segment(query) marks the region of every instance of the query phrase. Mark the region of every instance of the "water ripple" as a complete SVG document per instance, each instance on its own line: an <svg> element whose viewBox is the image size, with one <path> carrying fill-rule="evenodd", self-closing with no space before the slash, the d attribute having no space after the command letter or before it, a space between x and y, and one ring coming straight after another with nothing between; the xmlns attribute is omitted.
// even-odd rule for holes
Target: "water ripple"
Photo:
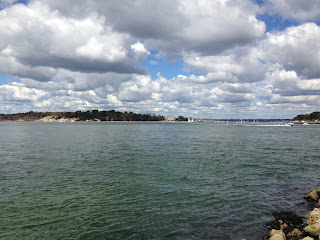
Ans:
<svg viewBox="0 0 320 240"><path fill-rule="evenodd" d="M317 186L320 179L318 174L320 150L318 143L319 127L264 128L215 124L141 124L137 125L123 124L92 124L0 123L1 138L0 163L0 239L7 239L254 239L260 239L265 232L264 223L272 219L272 211L290 210L294 209L302 213L307 206L301 204L304 193ZM311 180L307 176L314 176Z"/></svg>

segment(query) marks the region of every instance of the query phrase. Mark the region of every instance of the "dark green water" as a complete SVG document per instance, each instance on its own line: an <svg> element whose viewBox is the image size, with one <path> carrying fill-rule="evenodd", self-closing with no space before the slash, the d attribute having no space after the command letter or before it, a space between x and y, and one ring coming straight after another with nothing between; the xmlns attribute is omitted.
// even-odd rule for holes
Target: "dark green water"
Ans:
<svg viewBox="0 0 320 240"><path fill-rule="evenodd" d="M319 142L320 125L296 126L291 127L231 125L221 124L180 124L72 123L0 123L0 239L227 239L260 239L267 231L263 225L272 219L272 211L292 210L301 215L306 214L307 208L303 195L314 188L320 188L320 146Z"/></svg>

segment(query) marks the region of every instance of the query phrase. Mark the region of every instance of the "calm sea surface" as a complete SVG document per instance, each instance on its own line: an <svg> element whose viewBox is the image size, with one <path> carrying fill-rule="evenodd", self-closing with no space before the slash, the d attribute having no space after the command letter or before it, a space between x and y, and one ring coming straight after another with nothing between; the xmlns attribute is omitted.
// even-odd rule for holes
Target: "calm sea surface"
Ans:
<svg viewBox="0 0 320 240"><path fill-rule="evenodd" d="M263 226L267 222L273 220L272 211L292 210L301 215L305 214L308 208L303 196L314 188L320 188L320 125L296 126L290 127L199 123L187 124L139 123L7 123L1 122L0 127L0 239L213 239L222 240L261 239L267 229Z"/></svg>

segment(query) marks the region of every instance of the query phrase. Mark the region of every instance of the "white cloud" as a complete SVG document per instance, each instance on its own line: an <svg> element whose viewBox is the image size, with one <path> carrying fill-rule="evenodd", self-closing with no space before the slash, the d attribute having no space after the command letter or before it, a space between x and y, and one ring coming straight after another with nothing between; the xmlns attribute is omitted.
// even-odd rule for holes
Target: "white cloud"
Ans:
<svg viewBox="0 0 320 240"><path fill-rule="evenodd" d="M39 1L35 0L26 5L21 4L11 5L0 12L0 74L17 76L18 82L4 83L0 88L0 110L7 112L15 112L35 110L48 111L99 109L113 109L149 113L181 115L199 117L291 117L298 113L297 110L310 111L315 110L320 102L320 53L314 49L320 49L320 27L314 23L307 23L277 32L275 31L265 34L265 24L256 18L256 13L261 13L261 9L249 0L188 0L184 1L172 0L153 1L147 0L102 1L49 0ZM140 65L145 59L156 68L169 63L162 59L158 61L146 57L157 50L157 57L182 60L185 72L190 71L190 74L179 74L170 80L160 75L152 80L151 75L144 75L144 70ZM297 11L297 19L302 21L312 18L303 17L304 9L308 10L310 6L306 3L295 1L280 2L271 1L273 7L286 18L291 18L293 8ZM315 9L317 5L314 1L310 1Z"/></svg>
<svg viewBox="0 0 320 240"><path fill-rule="evenodd" d="M299 77L295 71L277 70L266 74L266 79L270 85L271 83L273 87L273 92L279 94L283 96L300 96L304 95L308 96L309 95L320 95L320 79L304 79Z"/></svg>
<svg viewBox="0 0 320 240"><path fill-rule="evenodd" d="M137 42L137 43L131 45L131 49L133 49L135 53L140 54L144 54L148 55L149 53L149 52L141 42Z"/></svg>
<svg viewBox="0 0 320 240"><path fill-rule="evenodd" d="M263 36L265 30L265 26L263 22L259 21L255 18L256 7L248 1L209 1L205 0L197 1L190 0L188 1L179 1L177 8L177 13L184 21L176 31L167 32L164 39L150 39L146 41L147 46L153 47L161 50L160 55L170 57L175 56L175 54L179 55L183 52L190 54L194 53L202 55L207 55L218 54L235 46L248 44Z"/></svg>
<svg viewBox="0 0 320 240"><path fill-rule="evenodd" d="M158 82L152 81L150 77L144 76L137 76L130 81L124 82L119 86L118 99L125 102L138 102L152 99L152 94L158 92L160 89L160 85Z"/></svg>
<svg viewBox="0 0 320 240"><path fill-rule="evenodd" d="M320 70L318 66L320 65L320 52L314 49L320 49L320 27L313 23L307 23L302 25L294 27L290 27L281 32L268 33L266 39L260 43L259 48L258 57L269 64L280 64L287 70L294 70L300 75L310 78L320 77Z"/></svg>
<svg viewBox="0 0 320 240"><path fill-rule="evenodd" d="M24 65L18 62L15 57L9 56L4 56L0 54L0 70L1 74L19 76L17 77L35 79L38 81L49 81L56 75L57 71L56 69L49 67L32 67Z"/></svg>
<svg viewBox="0 0 320 240"><path fill-rule="evenodd" d="M122 40L116 38L111 40L111 44L109 40L111 35L107 34L110 35L99 40L98 39L94 37L90 37L86 43L76 49L75 50L76 55L83 57L88 57L89 59L98 60L103 60L107 62L109 62L125 60L126 52L118 43Z"/></svg>
<svg viewBox="0 0 320 240"><path fill-rule="evenodd" d="M184 61L191 70L202 73L207 73L206 79L200 79L199 83L222 82L258 82L263 80L264 70L265 72L265 67L257 55L257 51L255 47L251 46L245 47L237 47L224 52L223 54L211 56L200 56L196 54L184 54Z"/></svg>
<svg viewBox="0 0 320 240"><path fill-rule="evenodd" d="M7 101L12 102L10 101L17 102L31 102L40 101L45 98L49 97L49 94L42 90L35 89L31 88L28 88L21 84L16 83L12 83L14 84L0 86L1 95L0 96L1 101Z"/></svg>
<svg viewBox="0 0 320 240"><path fill-rule="evenodd" d="M268 8L270 12L276 13L283 17L285 19L295 19L303 22L313 20L319 20L320 18L320 2L317 0L268 0L267 5Z"/></svg>
<svg viewBox="0 0 320 240"><path fill-rule="evenodd" d="M106 21L112 25L114 30L120 32L128 34L140 40L143 39L147 48L161 50L160 55L170 58L181 56L181 51L193 52L197 52L205 55L220 52L236 45L244 45L262 37L265 31L265 24L254 16L261 10L249 0L226 1L222 0L213 1L205 0L189 0L185 1L171 0L154 1L144 0L132 1L128 0L118 1L113 0L109 1L98 0L96 1L81 1L81 5L75 10L72 6L80 1L72 0L62 1L56 0L45 0L52 8L70 16L81 18L88 15L88 11L93 11L105 16Z"/></svg>
<svg viewBox="0 0 320 240"><path fill-rule="evenodd" d="M268 102L271 104L281 104L286 103L286 104L290 103L297 104L302 104L306 106L309 105L319 105L320 101L320 97L318 96L287 96L273 95L270 101Z"/></svg>
<svg viewBox="0 0 320 240"><path fill-rule="evenodd" d="M76 19L69 17L62 16L59 12L50 10L48 7L39 2L35 2L27 6L20 4L5 9L0 12L0 35L1 41L0 46L0 50L3 56L12 57L20 64L30 67L41 67L62 68L74 71L87 72L106 72L129 73L143 73L138 62L144 60L141 58L138 60L133 56L134 52L130 47L135 41L128 34L115 32L108 23L105 22L105 18L93 13L81 19Z"/></svg>

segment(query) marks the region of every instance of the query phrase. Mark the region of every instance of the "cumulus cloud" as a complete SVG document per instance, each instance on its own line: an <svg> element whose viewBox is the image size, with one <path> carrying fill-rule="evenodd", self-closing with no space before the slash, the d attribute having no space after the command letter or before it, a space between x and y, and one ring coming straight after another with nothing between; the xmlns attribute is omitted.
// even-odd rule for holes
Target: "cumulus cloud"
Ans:
<svg viewBox="0 0 320 240"><path fill-rule="evenodd" d="M258 57L264 61L273 64L280 64L287 70L295 70L298 74L308 78L320 78L320 72L319 66L320 62L320 52L314 50L320 48L320 27L314 23L307 23L302 25L294 27L290 27L280 32L268 33L266 39L261 42L258 51Z"/></svg>
<svg viewBox="0 0 320 240"><path fill-rule="evenodd" d="M265 31L265 24L261 21L257 20L255 16L259 10L258 6L253 4L250 0L241 0L231 1L220 0L216 1L200 0L190 0L186 1L170 0L155 1L145 0L132 1L128 0L122 1L81 1L81 6L75 12L72 7L67 8L80 1L69 0L67 1L47 0L46 2L53 8L72 16L77 16L81 17L89 11L95 11L104 16L107 22L111 24L116 31L128 34L138 39L144 39L146 46L150 49L159 49L162 57L173 58L180 57L182 51L195 52L205 55L221 52L233 46L240 45L244 45L262 37Z"/></svg>
<svg viewBox="0 0 320 240"><path fill-rule="evenodd" d="M5 9L0 12L0 34L1 40L0 47L1 55L7 57L12 57L18 63L28 67L41 67L62 68L82 72L105 72L128 73L144 73L144 70L138 65L143 58L141 51L138 53L129 47L136 41L126 34L113 31L111 26L104 22L106 18L93 14L81 19L75 19L63 16L56 11L52 11L46 6L37 1L27 6L20 4Z"/></svg>
<svg viewBox="0 0 320 240"><path fill-rule="evenodd" d="M146 42L149 46L154 47L161 50L164 56L174 53L179 54L182 52L187 53L194 53L207 56L218 54L235 46L245 45L263 36L265 29L264 23L256 19L253 10L254 6L247 3L245 9L239 2L219 1L180 1L180 5L178 5L178 13L182 15L185 20L184 24L176 31L168 33L165 39L151 39ZM248 11L251 7L252 12Z"/></svg>
<svg viewBox="0 0 320 240"><path fill-rule="evenodd" d="M256 46L251 49L252 54L258 61L254 64L244 64L244 66L250 66L249 69L261 69L263 74L261 81L252 81L257 83L254 87L256 99L262 99L267 104L276 105L293 104L301 105L305 104L302 109L315 109L314 104L319 103L320 95L319 87L320 81L319 69L320 59L319 52L314 50L319 48L318 40L320 36L319 33L320 28L314 23L308 23L297 26L288 28L282 31L267 33L265 38ZM253 59L249 54L246 58Z"/></svg>
<svg viewBox="0 0 320 240"><path fill-rule="evenodd" d="M306 23L280 31L265 32L265 23L255 17L263 9L249 0L188 0L184 1L172 0L102 1L76 0L33 0L24 5L7 0L0 2L7 7L0 11L0 74L17 76L17 82L1 83L0 88L0 108L1 112L83 110L94 109L113 109L148 113L182 115L197 117L288 117L297 113L297 109L303 111L313 111L320 102L320 53L314 49L319 49L320 29L316 23ZM288 19L296 12L296 20L304 21L316 18L317 1L306 3L299 1L276 1L270 0L267 6L277 13ZM170 79L162 76L163 72L152 78L140 65L144 60L155 68L160 68L163 62L169 65L164 59L178 59L182 61L184 73ZM311 14L309 18L302 14L311 9Z"/></svg>
<svg viewBox="0 0 320 240"><path fill-rule="evenodd" d="M50 99L52 95L48 91L41 90L34 88L27 87L23 84L13 82L15 83L0 86L0 110L7 112L21 112L30 111L30 109L36 110L40 105L42 109L46 107L50 108L50 103L48 106L48 99Z"/></svg>
<svg viewBox="0 0 320 240"><path fill-rule="evenodd" d="M267 3L267 9L273 13L277 13L285 19L294 19L303 22L314 20L319 20L320 18L320 2L317 0L309 0L305 1L299 0L269 0Z"/></svg>
<svg viewBox="0 0 320 240"><path fill-rule="evenodd" d="M117 74L111 77L116 80L113 85L107 81L94 83L90 86L91 90L88 90L88 86L78 87L82 84L88 84L88 82L79 80L67 82L39 82L29 79L21 79L22 83L14 83L1 86L0 98L2 103L18 102L22 105L28 104L36 110L56 109L57 110L102 108L100 109L113 108L125 111L154 112L159 114L170 113L174 112L191 116L195 113L205 109L211 112L215 109L220 109L229 104L240 104L252 101L254 96L250 83L246 85L236 84L214 84L207 87L190 82L187 77L181 76L171 79L167 79L159 75L157 79L153 79L149 76L137 75L130 75L130 80L116 79L124 75ZM112 76L100 76L101 79Z"/></svg>
<svg viewBox="0 0 320 240"><path fill-rule="evenodd" d="M16 58L9 56L4 56L0 54L0 68L1 74L10 75L12 75L23 78L27 78L34 79L38 81L49 81L56 75L57 71L56 69L49 67L41 67L43 66L35 67L30 67L22 64L17 61Z"/></svg>
<svg viewBox="0 0 320 240"><path fill-rule="evenodd" d="M272 83L274 93L284 96L288 96L315 95L319 95L320 91L320 79L304 79L298 76L296 72L293 71L277 70L266 74L266 79L270 85Z"/></svg>
<svg viewBox="0 0 320 240"><path fill-rule="evenodd" d="M191 70L202 73L207 73L205 79L197 79L199 83L222 82L240 82L244 83L249 82L257 82L262 81L264 77L265 67L261 60L257 54L257 49L253 46L247 46L245 47L239 47L233 48L219 55L207 56L200 56L196 54L184 54L184 61Z"/></svg>
<svg viewBox="0 0 320 240"><path fill-rule="evenodd" d="M124 82L119 86L118 99L124 102L139 102L147 100L152 99L152 95L154 92L158 92L160 89L160 85L158 82L152 81L150 77L144 76L134 76L136 77L131 80L126 82Z"/></svg>

